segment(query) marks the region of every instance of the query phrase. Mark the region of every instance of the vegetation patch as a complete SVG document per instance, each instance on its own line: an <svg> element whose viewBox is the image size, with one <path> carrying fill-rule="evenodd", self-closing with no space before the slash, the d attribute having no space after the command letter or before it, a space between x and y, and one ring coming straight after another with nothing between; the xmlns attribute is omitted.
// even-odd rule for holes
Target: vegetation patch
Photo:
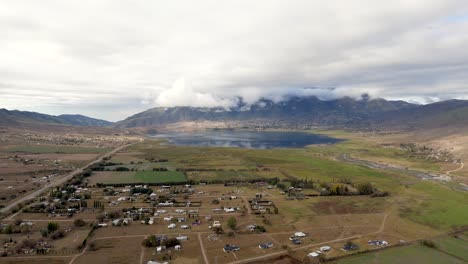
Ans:
<svg viewBox="0 0 468 264"><path fill-rule="evenodd" d="M448 263L457 264L466 263L466 262L453 256L444 253L436 249L421 245L418 244L404 247L394 248L380 251L373 253L369 253L342 259L336 262L338 264L347 264L370 263L388 264L399 263L422 263L431 264Z"/></svg>
<svg viewBox="0 0 468 264"><path fill-rule="evenodd" d="M38 145L30 146L24 145L26 146L17 146L10 148L6 149L5 152L9 152L16 153L14 152L39 154L40 153L58 153L68 154L91 153L104 153L110 151L110 149L106 148L79 147L65 146L43 145Z"/></svg>

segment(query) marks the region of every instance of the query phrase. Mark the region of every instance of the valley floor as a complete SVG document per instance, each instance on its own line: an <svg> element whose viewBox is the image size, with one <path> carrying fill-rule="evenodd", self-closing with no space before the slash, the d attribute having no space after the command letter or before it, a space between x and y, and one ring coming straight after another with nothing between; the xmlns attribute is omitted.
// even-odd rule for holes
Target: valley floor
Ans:
<svg viewBox="0 0 468 264"><path fill-rule="evenodd" d="M412 262L423 259L455 263L466 261L464 251L468 245L465 231L468 224L468 199L466 190L458 188L464 181L466 169L456 152L453 157L444 152L437 157L420 142L406 134L364 134L335 131L314 131L347 140L334 145L311 146L298 149L272 149L264 150L229 148L177 147L150 139L119 151L88 176L75 184L72 191L64 186L58 189L67 197L80 197L80 209L71 215L63 211L76 205L76 201L65 199L56 192L44 193L41 199L2 220L5 258L0 258L0 263L25 263L32 260L37 263L143 263L152 260L181 263L262 263L271 259L293 263L314 263L319 260L306 255L328 245L330 250L319 254L321 258L340 263L388 263L401 255ZM151 235L163 235L173 238L183 236L182 249L157 252L156 247L142 247L143 240ZM19 245L30 240L53 245L48 254L24 253ZM60 230L66 231L63 238L54 239L40 235L50 222L58 223ZM250 201L270 203L275 206L256 215ZM358 191L364 184L370 184L383 195L359 195ZM45 205L45 211L33 211L42 201L61 202L60 206ZM383 247L368 244L369 240L386 241L392 248L379 250ZM113 225L114 220L128 218L127 212L133 214L129 225ZM305 232L298 245L292 244L290 236L297 232ZM223 247L227 244L240 246L240 251L223 252ZM184 206L162 208L159 204L168 200ZM357 250L343 251L342 247L349 242L359 246ZM267 232L251 232L246 228L251 225L260 226ZM217 235L213 228L214 220L219 222L224 232ZM146 194L132 195L137 188L151 190ZM107 227L92 229L91 223L106 223ZM261 249L259 244L272 242L273 248ZM79 227L74 224L77 219L83 219L87 224ZM347 190L347 195L332 193L335 189ZM414 176L417 171L429 176L424 178ZM237 223L234 228L228 225L233 217ZM30 223L31 227L24 229L20 223ZM6 233L7 227L20 232ZM435 243L434 247L427 246L423 241ZM170 222L176 224L174 229L167 228ZM440 175L448 175L451 180L444 180ZM190 216L188 210L194 210L194 216ZM362 165L356 161L369 161ZM160 185L173 185L169 189ZM183 222L176 221L181 217L185 218ZM190 227L183 229L184 222ZM157 209L165 212L156 214Z"/></svg>

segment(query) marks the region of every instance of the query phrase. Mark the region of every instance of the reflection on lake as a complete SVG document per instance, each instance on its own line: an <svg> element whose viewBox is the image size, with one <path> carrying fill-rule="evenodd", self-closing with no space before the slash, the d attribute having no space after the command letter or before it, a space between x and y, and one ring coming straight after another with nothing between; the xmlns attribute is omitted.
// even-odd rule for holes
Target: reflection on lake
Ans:
<svg viewBox="0 0 468 264"><path fill-rule="evenodd" d="M262 132L252 131L224 130L211 130L209 131L185 132L152 135L152 137L169 139L170 140L169 144L188 146L228 147L234 147L260 149L279 148L301 148L308 145L317 144L334 144L343 140L332 138L322 135L300 132L284 132L260 131Z"/></svg>

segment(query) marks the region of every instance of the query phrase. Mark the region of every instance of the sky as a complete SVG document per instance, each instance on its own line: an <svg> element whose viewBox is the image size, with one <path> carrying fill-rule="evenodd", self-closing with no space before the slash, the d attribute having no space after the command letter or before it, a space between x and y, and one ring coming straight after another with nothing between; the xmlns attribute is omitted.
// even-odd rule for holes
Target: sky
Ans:
<svg viewBox="0 0 468 264"><path fill-rule="evenodd" d="M315 96L327 100L345 96L358 97L365 92L374 98L383 98L424 104L454 98L468 100L468 0L403 0L387 1L365 0L284 1L268 0L185 1L121 0L40 0L1 0L0 5L0 108L36 111L51 114L80 114L116 121L152 107L188 106L227 107L235 105L241 96L248 105L263 97L281 102L291 96Z"/></svg>

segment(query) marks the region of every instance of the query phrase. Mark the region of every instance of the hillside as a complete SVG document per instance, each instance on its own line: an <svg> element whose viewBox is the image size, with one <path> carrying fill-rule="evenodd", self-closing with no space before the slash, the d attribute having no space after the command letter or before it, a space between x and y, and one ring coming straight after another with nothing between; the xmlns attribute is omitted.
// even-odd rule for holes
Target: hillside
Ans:
<svg viewBox="0 0 468 264"><path fill-rule="evenodd" d="M114 123L103 120L88 117L81 115L62 115L56 116L33 112L13 110L0 109L0 126L27 127L39 125L61 125L84 126L109 126Z"/></svg>
<svg viewBox="0 0 468 264"><path fill-rule="evenodd" d="M468 101L458 100L451 100L425 105L412 104L402 101L390 101L382 99L364 100L356 100L348 97L326 101L320 100L315 97L294 97L287 101L276 103L272 101L263 99L250 106L241 103L237 106L230 109L218 108L185 107L153 108L129 117L122 121L116 123L116 127L122 128L149 127L184 122L216 121L221 122L234 122L252 125L259 124L265 126L302 127L313 126L351 128L416 129L449 127L468 127Z"/></svg>
<svg viewBox="0 0 468 264"><path fill-rule="evenodd" d="M216 108L184 107L160 108L153 108L130 117L115 124L123 128L156 126L166 124L189 121L245 121L260 120L263 122L270 122L283 121L289 123L294 122L298 122L309 125L326 126L354 126L373 123L380 115L392 111L416 108L418 106L402 101L388 101L383 99L365 100L357 100L347 97L334 100L325 101L321 100L316 97L294 97L289 100L277 103L272 101L263 99L252 105L248 106L242 103L232 109Z"/></svg>
<svg viewBox="0 0 468 264"><path fill-rule="evenodd" d="M464 100L449 100L425 105L421 105L412 109L402 109L388 112L378 118L377 123L384 126L392 126L424 129L425 128L444 128L448 129L461 128L468 128L468 101Z"/></svg>

